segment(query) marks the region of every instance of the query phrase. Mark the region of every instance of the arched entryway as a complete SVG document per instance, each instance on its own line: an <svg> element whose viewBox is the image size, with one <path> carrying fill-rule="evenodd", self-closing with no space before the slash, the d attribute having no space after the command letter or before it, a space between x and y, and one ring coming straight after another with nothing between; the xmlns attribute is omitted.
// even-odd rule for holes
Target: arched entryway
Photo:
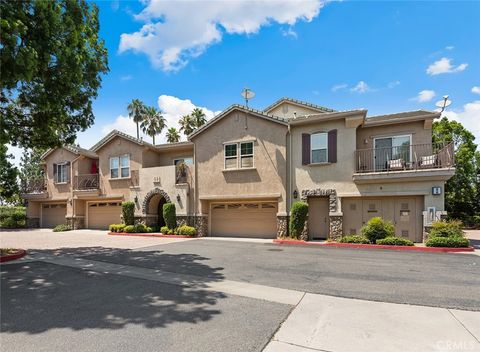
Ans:
<svg viewBox="0 0 480 352"><path fill-rule="evenodd" d="M163 216L163 204L170 202L170 198L167 193L162 190L158 188L155 188L146 195L143 203L142 212L150 219L149 222L152 225L156 225L160 227L165 226L165 222Z"/></svg>

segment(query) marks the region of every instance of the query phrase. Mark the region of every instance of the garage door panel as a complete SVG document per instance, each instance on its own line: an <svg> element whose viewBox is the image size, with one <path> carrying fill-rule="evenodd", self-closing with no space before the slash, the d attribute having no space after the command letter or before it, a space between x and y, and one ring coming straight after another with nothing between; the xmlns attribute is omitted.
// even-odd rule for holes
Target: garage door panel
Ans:
<svg viewBox="0 0 480 352"><path fill-rule="evenodd" d="M52 228L60 224L66 224L66 204L61 204L42 204L42 227L48 228Z"/></svg>
<svg viewBox="0 0 480 352"><path fill-rule="evenodd" d="M232 204L216 204L212 205L211 226L211 236L218 236L247 237L268 238L276 238L276 220L277 206L273 203L234 203Z"/></svg>
<svg viewBox="0 0 480 352"><path fill-rule="evenodd" d="M88 203L88 228L97 229L108 229L110 224L116 224L121 222L121 202L99 202L97 203Z"/></svg>

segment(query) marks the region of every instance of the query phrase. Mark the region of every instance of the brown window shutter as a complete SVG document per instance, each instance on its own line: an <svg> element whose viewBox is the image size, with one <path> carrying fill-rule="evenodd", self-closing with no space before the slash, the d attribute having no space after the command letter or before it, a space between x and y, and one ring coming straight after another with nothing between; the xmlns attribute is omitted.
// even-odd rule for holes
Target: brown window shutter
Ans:
<svg viewBox="0 0 480 352"><path fill-rule="evenodd" d="M70 167L71 163L69 162L67 162L66 165L66 178L67 182L70 182Z"/></svg>
<svg viewBox="0 0 480 352"><path fill-rule="evenodd" d="M332 163L336 163L337 161L337 131L335 128L334 130L330 130L328 133L328 162Z"/></svg>
<svg viewBox="0 0 480 352"><path fill-rule="evenodd" d="M56 176L57 172L57 164L54 163L53 166L53 172L54 178Z"/></svg>
<svg viewBox="0 0 480 352"><path fill-rule="evenodd" d="M310 134L302 134L302 164L305 165L306 165L310 164L310 160L311 146Z"/></svg>

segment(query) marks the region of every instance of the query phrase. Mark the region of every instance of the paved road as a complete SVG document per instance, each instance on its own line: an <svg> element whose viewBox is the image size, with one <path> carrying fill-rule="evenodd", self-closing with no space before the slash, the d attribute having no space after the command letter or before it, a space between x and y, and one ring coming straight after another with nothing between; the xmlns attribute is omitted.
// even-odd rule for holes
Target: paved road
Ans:
<svg viewBox="0 0 480 352"><path fill-rule="evenodd" d="M208 275L202 268L181 260L182 264L178 265L170 259L177 256L189 256L214 268L227 279L328 295L396 303L403 303L480 311L480 256L463 254L403 252L334 248L311 248L227 241L194 240L162 246L146 247L132 251L124 250L101 250L101 253L91 254L90 250L75 253L91 259L121 264L133 265L173 272L203 276Z"/></svg>

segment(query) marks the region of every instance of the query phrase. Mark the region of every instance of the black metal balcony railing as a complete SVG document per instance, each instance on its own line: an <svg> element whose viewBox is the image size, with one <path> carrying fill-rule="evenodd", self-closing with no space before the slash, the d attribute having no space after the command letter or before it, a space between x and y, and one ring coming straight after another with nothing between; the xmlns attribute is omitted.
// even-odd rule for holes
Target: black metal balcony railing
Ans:
<svg viewBox="0 0 480 352"><path fill-rule="evenodd" d="M393 147L355 150L355 172L360 173L417 170L444 168L449 168L454 166L454 148L453 143L448 143L427 144L405 145Z"/></svg>
<svg viewBox="0 0 480 352"><path fill-rule="evenodd" d="M42 178L40 179L33 179L23 183L22 185L22 189L23 193L28 194L40 194L46 192L47 188L47 186L46 179Z"/></svg>
<svg viewBox="0 0 480 352"><path fill-rule="evenodd" d="M99 189L100 184L99 179L99 174L85 174L83 175L79 175L74 177L74 189L77 190L95 190Z"/></svg>

